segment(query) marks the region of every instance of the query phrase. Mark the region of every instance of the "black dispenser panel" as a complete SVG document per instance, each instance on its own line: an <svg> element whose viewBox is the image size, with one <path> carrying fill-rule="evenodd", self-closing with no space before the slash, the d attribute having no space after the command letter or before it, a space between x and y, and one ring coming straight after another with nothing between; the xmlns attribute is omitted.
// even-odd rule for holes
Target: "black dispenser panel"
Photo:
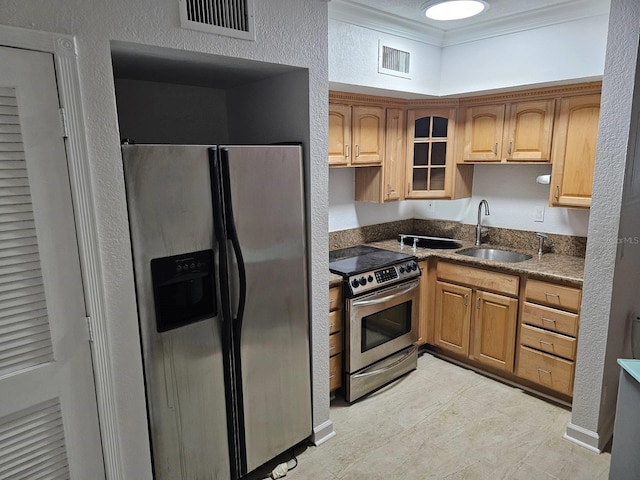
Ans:
<svg viewBox="0 0 640 480"><path fill-rule="evenodd" d="M151 259L151 268L157 331L164 332L207 318L217 316L215 295L214 266L214 255L212 250L205 250L175 256Z"/></svg>

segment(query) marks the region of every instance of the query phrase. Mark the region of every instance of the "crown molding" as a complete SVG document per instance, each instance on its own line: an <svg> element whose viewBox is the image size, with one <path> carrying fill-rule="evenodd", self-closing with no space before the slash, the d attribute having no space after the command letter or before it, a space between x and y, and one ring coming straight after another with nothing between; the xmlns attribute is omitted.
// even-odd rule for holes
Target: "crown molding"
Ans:
<svg viewBox="0 0 640 480"><path fill-rule="evenodd" d="M329 4L329 18L358 26L440 47L445 47L548 26L555 25L597 16L608 15L610 7L610 0L576 0L568 4L547 6L531 12L508 16L493 20L481 21L467 27L461 27L447 31L416 21L411 20L368 7L350 0L331 0Z"/></svg>

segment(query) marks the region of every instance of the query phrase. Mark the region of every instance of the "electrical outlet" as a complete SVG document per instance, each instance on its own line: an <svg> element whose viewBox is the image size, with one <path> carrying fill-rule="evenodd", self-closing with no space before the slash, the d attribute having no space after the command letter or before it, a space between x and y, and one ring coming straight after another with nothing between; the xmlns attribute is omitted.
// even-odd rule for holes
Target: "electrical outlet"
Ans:
<svg viewBox="0 0 640 480"><path fill-rule="evenodd" d="M545 208L543 207L538 207L535 209L534 216L534 221L537 222L544 222L544 218Z"/></svg>
<svg viewBox="0 0 640 480"><path fill-rule="evenodd" d="M427 206L426 211L430 213L434 213L435 211L435 202L433 201L427 201Z"/></svg>

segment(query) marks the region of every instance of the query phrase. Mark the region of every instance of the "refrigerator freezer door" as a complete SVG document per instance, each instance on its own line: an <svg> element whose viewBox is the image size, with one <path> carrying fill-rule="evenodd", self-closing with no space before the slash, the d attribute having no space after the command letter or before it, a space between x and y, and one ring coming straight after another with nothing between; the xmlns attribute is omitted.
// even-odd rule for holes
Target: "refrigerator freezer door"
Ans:
<svg viewBox="0 0 640 480"><path fill-rule="evenodd" d="M207 148L198 146L132 145L122 147L133 252L137 295L155 476L156 480L179 480L191 478L225 480L230 478L222 352L218 318L207 318L159 334L156 326L150 264L152 259L211 249L213 233Z"/></svg>
<svg viewBox="0 0 640 480"><path fill-rule="evenodd" d="M249 472L312 434L311 407L306 232L301 146L234 146L229 148L229 172L234 220L245 265L246 277L246 303L242 322L241 343L242 376L247 464ZM232 289L237 300L238 292L236 284Z"/></svg>

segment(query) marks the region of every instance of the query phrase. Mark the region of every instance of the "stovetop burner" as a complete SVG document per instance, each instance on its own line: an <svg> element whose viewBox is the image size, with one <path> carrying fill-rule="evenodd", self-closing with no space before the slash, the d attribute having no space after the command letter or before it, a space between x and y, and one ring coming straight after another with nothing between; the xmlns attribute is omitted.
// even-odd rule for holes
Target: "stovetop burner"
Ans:
<svg viewBox="0 0 640 480"><path fill-rule="evenodd" d="M348 287L347 296L355 296L385 286L394 284L420 275L416 257L406 254L363 245L331 251L329 258L329 271L343 276Z"/></svg>

